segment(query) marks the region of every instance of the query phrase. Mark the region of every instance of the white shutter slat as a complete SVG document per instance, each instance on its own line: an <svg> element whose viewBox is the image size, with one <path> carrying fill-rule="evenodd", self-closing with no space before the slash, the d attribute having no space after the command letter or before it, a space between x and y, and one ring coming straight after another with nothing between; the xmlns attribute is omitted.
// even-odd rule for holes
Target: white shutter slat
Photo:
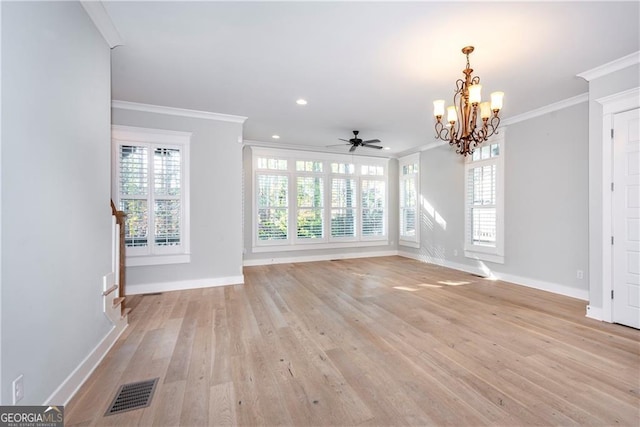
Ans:
<svg viewBox="0 0 640 427"><path fill-rule="evenodd" d="M118 150L119 169L118 189L119 209L125 213L125 246L130 247L148 247L149 225L148 210L148 182L149 178L148 161L148 150L147 146L119 145Z"/></svg>
<svg viewBox="0 0 640 427"><path fill-rule="evenodd" d="M147 147L143 146L119 145L119 161L120 165L119 172L119 191L121 195L133 195L146 196L148 193L148 179L149 175L148 166L148 151Z"/></svg>
<svg viewBox="0 0 640 427"><path fill-rule="evenodd" d="M367 179L362 181L362 187L361 191L362 199L362 236L380 236L384 235L385 185L384 181Z"/></svg>
<svg viewBox="0 0 640 427"><path fill-rule="evenodd" d="M257 176L257 204L258 208L257 212L258 216L257 221L257 237L259 241L275 241L288 239L288 177L285 175L270 175L262 174Z"/></svg>
<svg viewBox="0 0 640 427"><path fill-rule="evenodd" d="M181 209L180 200L155 200L154 207L155 244L161 246L176 246L181 244Z"/></svg>
<svg viewBox="0 0 640 427"><path fill-rule="evenodd" d="M496 193L496 165L493 164L472 168L468 176L468 183L467 181L469 199L468 202L470 218L470 236L468 236L472 244L487 246L495 246L496 242L497 224Z"/></svg>
<svg viewBox="0 0 640 427"><path fill-rule="evenodd" d="M297 237L300 239L316 239L324 237L323 211L324 201L324 187L322 178L315 176L299 176L297 179L297 199L298 203L297 218ZM304 167L317 168L314 162L302 162Z"/></svg>
<svg viewBox="0 0 640 427"><path fill-rule="evenodd" d="M169 196L174 196L179 197L181 192L181 154L179 149L161 148L156 148L154 151L153 163L154 161L154 189L156 197Z"/></svg>
<svg viewBox="0 0 640 427"><path fill-rule="evenodd" d="M355 179L349 178L332 178L331 201L332 206L331 213L331 236L339 238L352 237L356 237L356 217L357 213L356 209L357 205L356 186Z"/></svg>

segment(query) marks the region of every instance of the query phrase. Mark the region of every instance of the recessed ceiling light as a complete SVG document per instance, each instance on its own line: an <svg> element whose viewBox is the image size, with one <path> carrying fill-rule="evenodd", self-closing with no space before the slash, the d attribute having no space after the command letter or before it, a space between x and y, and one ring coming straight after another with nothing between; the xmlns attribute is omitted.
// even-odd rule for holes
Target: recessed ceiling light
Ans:
<svg viewBox="0 0 640 427"><path fill-rule="evenodd" d="M384 150L389 150L392 148L390 147L386 146L388 147L384 147Z"/></svg>
<svg viewBox="0 0 640 427"><path fill-rule="evenodd" d="M278 135L274 134L273 136L272 134L272 139L278 139L281 137Z"/></svg>
<svg viewBox="0 0 640 427"><path fill-rule="evenodd" d="M307 105L307 101L305 99L299 98L301 99L296 100L296 103L299 105Z"/></svg>

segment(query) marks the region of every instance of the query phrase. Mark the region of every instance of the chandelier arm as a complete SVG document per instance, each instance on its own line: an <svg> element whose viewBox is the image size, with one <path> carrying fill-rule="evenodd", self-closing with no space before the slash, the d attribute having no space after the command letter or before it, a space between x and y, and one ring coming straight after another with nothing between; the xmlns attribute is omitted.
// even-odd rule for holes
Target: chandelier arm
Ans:
<svg viewBox="0 0 640 427"><path fill-rule="evenodd" d="M449 141L449 131L446 127L442 122L441 120L438 120L435 125L436 137L434 138L439 139L445 141Z"/></svg>
<svg viewBox="0 0 640 427"><path fill-rule="evenodd" d="M488 137L498 133L498 128L500 123L500 119L496 112L491 118L490 118L488 126L490 130L487 136Z"/></svg>
<svg viewBox="0 0 640 427"><path fill-rule="evenodd" d="M469 127L467 109L467 102L468 96L466 92L466 88L464 82L460 80L458 81L462 82L462 87L458 90L454 96L454 104L456 107L457 119L457 134L460 138L464 138L468 133Z"/></svg>
<svg viewBox="0 0 640 427"><path fill-rule="evenodd" d="M478 108L478 104L472 104L471 108L472 112L471 121L471 129L472 133L476 133L477 124Z"/></svg>

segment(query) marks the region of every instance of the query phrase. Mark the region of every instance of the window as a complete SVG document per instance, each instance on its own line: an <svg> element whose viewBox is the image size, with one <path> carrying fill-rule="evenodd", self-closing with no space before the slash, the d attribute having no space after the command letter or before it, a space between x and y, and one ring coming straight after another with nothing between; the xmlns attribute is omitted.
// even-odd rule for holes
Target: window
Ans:
<svg viewBox="0 0 640 427"><path fill-rule="evenodd" d="M324 222L323 218L324 194L323 178L318 176L297 176L297 239L322 239L324 236Z"/></svg>
<svg viewBox="0 0 640 427"><path fill-rule="evenodd" d="M362 233L363 237L382 236L386 235L385 220L385 181L371 178L366 178L361 181L362 211Z"/></svg>
<svg viewBox="0 0 640 427"><path fill-rule="evenodd" d="M254 251L313 249L387 244L387 159L362 157L346 156L259 148L253 147L253 156L255 191Z"/></svg>
<svg viewBox="0 0 640 427"><path fill-rule="evenodd" d="M504 263L503 236L504 223L503 214L504 150L504 129L500 134L486 142L473 153L467 160L465 171L466 178L465 193L465 236L465 256L498 263Z"/></svg>
<svg viewBox="0 0 640 427"><path fill-rule="evenodd" d="M359 224L356 220L358 212L357 194L354 165L349 163L331 163L332 174L331 183L331 211L330 215L331 227L331 237L336 240L340 239L347 240L353 240L357 237L356 228Z"/></svg>
<svg viewBox="0 0 640 427"><path fill-rule="evenodd" d="M258 238L262 241L275 241L288 239L288 177L281 175L259 175L257 181L258 203Z"/></svg>
<svg viewBox="0 0 640 427"><path fill-rule="evenodd" d="M127 127L123 126L112 126L112 148L114 156L112 182L114 201L119 210L125 211L125 242L128 266L189 262L189 189L188 175L190 133Z"/></svg>
<svg viewBox="0 0 640 427"><path fill-rule="evenodd" d="M416 153L406 157L399 159L399 210L400 216L399 223L400 227L399 232L399 244L414 247L419 247L420 240L419 235L420 230L418 197L419 191L419 166L420 154Z"/></svg>

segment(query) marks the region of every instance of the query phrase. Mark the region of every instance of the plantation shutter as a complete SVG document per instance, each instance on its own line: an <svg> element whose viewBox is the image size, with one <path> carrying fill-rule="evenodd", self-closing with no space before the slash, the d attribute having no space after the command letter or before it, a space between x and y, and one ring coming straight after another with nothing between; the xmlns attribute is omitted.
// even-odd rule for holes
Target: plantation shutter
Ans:
<svg viewBox="0 0 640 427"><path fill-rule="evenodd" d="M181 164L181 153L179 149L171 148L155 148L153 161L154 187L154 221L155 243L159 246L174 246L181 244Z"/></svg>
<svg viewBox="0 0 640 427"><path fill-rule="evenodd" d="M119 170L118 186L119 194L119 209L125 212L125 246L130 247L148 247L149 225L149 173L148 150L146 146L120 145L118 150Z"/></svg>
<svg viewBox="0 0 640 427"><path fill-rule="evenodd" d="M416 186L416 180L415 176L408 176L410 177L405 177L401 180L400 193L400 200L401 204L400 208L401 212L400 224L401 228L401 236L415 236L416 232L416 203L417 199Z"/></svg>
<svg viewBox="0 0 640 427"><path fill-rule="evenodd" d="M323 217L324 193L323 178L312 176L299 176L297 179L297 237L300 239L308 239L321 238L324 236Z"/></svg>
<svg viewBox="0 0 640 427"><path fill-rule="evenodd" d="M282 175L261 174L257 176L257 209L258 219L257 223L258 233L258 240L263 241L279 241L288 239L288 176Z"/></svg>
<svg viewBox="0 0 640 427"><path fill-rule="evenodd" d="M333 178L331 188L331 236L340 238L343 237L356 237L356 220L357 210L356 181L352 178Z"/></svg>
<svg viewBox="0 0 640 427"><path fill-rule="evenodd" d="M469 229L470 234L469 241L473 244L485 246L496 246L497 217L496 194L496 164L487 165L471 168L468 174L467 191L470 226Z"/></svg>
<svg viewBox="0 0 640 427"><path fill-rule="evenodd" d="M380 180L368 179L363 179L361 192L362 196L362 232L363 236L381 236L385 234L384 219L385 197L385 182Z"/></svg>

